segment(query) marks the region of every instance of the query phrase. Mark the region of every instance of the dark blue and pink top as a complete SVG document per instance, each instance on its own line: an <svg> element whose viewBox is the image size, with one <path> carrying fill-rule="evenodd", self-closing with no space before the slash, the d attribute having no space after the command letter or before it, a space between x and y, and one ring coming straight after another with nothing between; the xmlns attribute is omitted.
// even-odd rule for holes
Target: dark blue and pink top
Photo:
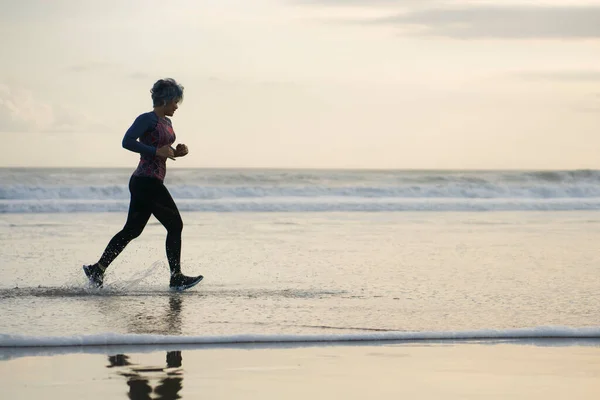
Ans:
<svg viewBox="0 0 600 400"><path fill-rule="evenodd" d="M125 134L122 144L124 148L134 152L140 153L140 162L133 174L135 176L156 178L163 182L166 174L166 158L162 157L156 156L156 150L161 147L175 143L176 137L170 119L163 117L159 117L155 112L148 112L138 116L132 125Z"/></svg>

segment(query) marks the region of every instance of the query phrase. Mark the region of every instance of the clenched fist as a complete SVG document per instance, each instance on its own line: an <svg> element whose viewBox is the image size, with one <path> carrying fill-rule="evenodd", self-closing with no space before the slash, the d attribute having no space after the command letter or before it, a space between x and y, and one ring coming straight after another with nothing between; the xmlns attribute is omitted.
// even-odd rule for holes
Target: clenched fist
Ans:
<svg viewBox="0 0 600 400"><path fill-rule="evenodd" d="M184 144L178 144L175 149L174 155L176 156L174 157L182 157L188 154L188 147Z"/></svg>

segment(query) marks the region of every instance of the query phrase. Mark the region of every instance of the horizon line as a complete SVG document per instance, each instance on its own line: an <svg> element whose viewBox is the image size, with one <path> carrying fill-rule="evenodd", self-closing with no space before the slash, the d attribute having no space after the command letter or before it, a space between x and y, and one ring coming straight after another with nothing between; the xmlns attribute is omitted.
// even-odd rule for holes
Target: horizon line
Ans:
<svg viewBox="0 0 600 400"><path fill-rule="evenodd" d="M600 171L600 167L596 168L513 168L509 167L505 168L410 168L374 167L278 167L274 166L254 167L218 166L213 167L205 166L200 167L178 167L170 169L170 171L177 170L291 170L324 171L400 171L423 172L448 171L485 172L500 172L504 171L513 172L544 172L559 171L563 172L572 171ZM0 165L0 169L53 169L57 170L62 169L129 169L133 170L137 167L135 165L129 166L4 166Z"/></svg>

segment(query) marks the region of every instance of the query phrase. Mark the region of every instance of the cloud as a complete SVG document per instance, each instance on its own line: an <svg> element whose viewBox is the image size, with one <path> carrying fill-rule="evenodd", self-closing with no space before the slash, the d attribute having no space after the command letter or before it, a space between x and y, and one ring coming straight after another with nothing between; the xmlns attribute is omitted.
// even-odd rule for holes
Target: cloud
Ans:
<svg viewBox="0 0 600 400"><path fill-rule="evenodd" d="M146 80L150 78L150 75L144 72L138 71L131 71L121 65L114 63L93 61L85 63L72 65L65 68L68 73L79 73L83 74L88 73L109 75L109 74L115 77L123 77L135 80L142 79Z"/></svg>
<svg viewBox="0 0 600 400"><path fill-rule="evenodd" d="M419 35L448 37L462 39L594 39L600 38L600 6L574 7L526 6L501 7L497 6L461 6L457 7L437 8L409 12L390 17L375 19L371 23L417 28Z"/></svg>
<svg viewBox="0 0 600 400"><path fill-rule="evenodd" d="M88 62L90 63L78 64L69 66L67 69L70 72L91 72L102 71L110 69L115 65L110 63L104 62Z"/></svg>
<svg viewBox="0 0 600 400"><path fill-rule="evenodd" d="M33 131L41 129L42 127L50 125L53 117L52 108L48 105L35 102L31 92L20 89L14 89L6 85L0 84L0 131L22 132L27 131Z"/></svg>
<svg viewBox="0 0 600 400"><path fill-rule="evenodd" d="M309 5L330 6L388 6L393 5L404 6L408 4L417 4L444 3L444 0L294 0L295 3L305 4Z"/></svg>
<svg viewBox="0 0 600 400"><path fill-rule="evenodd" d="M143 72L137 71L138 72L134 72L127 74L127 77L131 79L138 80L148 80L151 78L149 74Z"/></svg>
<svg viewBox="0 0 600 400"><path fill-rule="evenodd" d="M106 127L96 121L90 116L69 105L52 105L36 100L32 92L21 88L16 88L0 83L0 132L89 132L107 129Z"/></svg>
<svg viewBox="0 0 600 400"><path fill-rule="evenodd" d="M512 76L526 80L539 81L555 81L578 82L600 82L600 70L581 70L577 71L530 71L514 73Z"/></svg>
<svg viewBox="0 0 600 400"><path fill-rule="evenodd" d="M593 113L597 114L600 113L600 93L592 93L586 96L573 107L574 111L585 113Z"/></svg>

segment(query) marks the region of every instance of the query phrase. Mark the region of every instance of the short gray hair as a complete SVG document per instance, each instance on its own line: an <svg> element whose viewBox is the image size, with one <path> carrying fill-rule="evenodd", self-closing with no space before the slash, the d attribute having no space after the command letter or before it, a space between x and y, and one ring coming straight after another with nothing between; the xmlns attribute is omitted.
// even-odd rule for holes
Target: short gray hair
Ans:
<svg viewBox="0 0 600 400"><path fill-rule="evenodd" d="M172 101L181 102L183 99L183 86L171 78L167 78L158 80L153 86L151 90L150 89L154 107L155 106L163 106Z"/></svg>

